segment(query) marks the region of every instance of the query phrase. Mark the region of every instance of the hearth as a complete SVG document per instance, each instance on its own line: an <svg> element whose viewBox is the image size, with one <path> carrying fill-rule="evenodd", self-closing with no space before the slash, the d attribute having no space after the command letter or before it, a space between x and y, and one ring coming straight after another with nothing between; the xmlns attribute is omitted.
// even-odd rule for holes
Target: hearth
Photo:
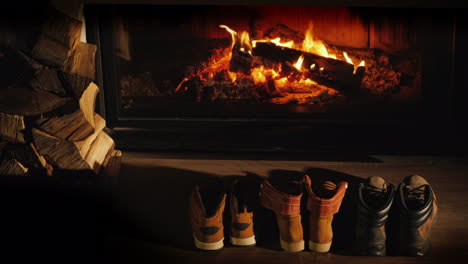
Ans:
<svg viewBox="0 0 468 264"><path fill-rule="evenodd" d="M463 12L452 9L438 9L387 7L342 7L251 5L154 5L110 6L87 6L87 21L88 41L99 44L98 52L103 63L97 72L105 90L105 114L109 125L113 127L117 143L129 147L181 150L275 150L306 151L346 149L350 150L360 145L363 151L419 151L448 146L445 140L433 139L438 135L449 136L454 133L456 100L458 89L455 73L458 59L456 52L465 37Z"/></svg>

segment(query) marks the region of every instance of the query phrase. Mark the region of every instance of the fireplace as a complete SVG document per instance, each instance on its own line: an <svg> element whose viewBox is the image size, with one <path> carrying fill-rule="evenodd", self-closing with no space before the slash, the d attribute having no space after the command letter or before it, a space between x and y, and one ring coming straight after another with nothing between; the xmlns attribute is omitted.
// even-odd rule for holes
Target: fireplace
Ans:
<svg viewBox="0 0 468 264"><path fill-rule="evenodd" d="M129 147L180 150L249 150L326 151L343 150L380 152L407 151L411 152L434 151L447 148L464 109L456 100L464 93L456 75L463 52L456 53L466 37L463 13L454 9L440 9L385 7L346 7L251 5L131 5L86 6L88 41L99 45L98 52L102 61L98 66L98 78L105 90L101 107L113 131L117 143Z"/></svg>

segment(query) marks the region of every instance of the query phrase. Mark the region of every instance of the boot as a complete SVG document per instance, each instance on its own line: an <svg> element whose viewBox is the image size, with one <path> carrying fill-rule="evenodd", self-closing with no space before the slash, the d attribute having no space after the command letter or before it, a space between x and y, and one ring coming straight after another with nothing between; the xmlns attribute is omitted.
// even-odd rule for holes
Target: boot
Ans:
<svg viewBox="0 0 468 264"><path fill-rule="evenodd" d="M195 244L196 247L203 250L217 250L223 248L224 244L223 212L225 207L226 194L224 191L224 186L222 182L215 182L207 184L194 186L196 187L191 192L189 212L191 225Z"/></svg>
<svg viewBox="0 0 468 264"><path fill-rule="evenodd" d="M329 252L332 242L333 235L332 224L334 214L338 212L343 198L346 192L347 186L347 182L342 181L338 183L338 185L331 181L316 182L314 188L312 188L312 183L309 177L306 174L305 179L306 184L305 184L308 195L307 202L307 208L310 214L310 222L309 226L310 230L309 245L309 250L317 252Z"/></svg>
<svg viewBox="0 0 468 264"><path fill-rule="evenodd" d="M265 180L261 186L260 193L260 204L265 207L275 212L280 235L280 244L282 249L289 252L295 252L302 251L304 248L303 231L300 212L300 204L303 191L303 178L295 180L287 180L271 182Z"/></svg>
<svg viewBox="0 0 468 264"><path fill-rule="evenodd" d="M417 175L413 175L405 178L398 188L397 198L399 210L400 230L400 253L405 255L416 256L423 256L430 250L431 244L432 226L437 221L438 209L435 195L430 185L423 177Z"/></svg>
<svg viewBox="0 0 468 264"><path fill-rule="evenodd" d="M386 256L386 240L385 225L388 219L388 214L392 205L395 189L391 183L387 182L381 177L374 176L369 178L363 183L359 185L357 193L357 219L355 233L356 231L355 252L357 255L382 256Z"/></svg>
<svg viewBox="0 0 468 264"><path fill-rule="evenodd" d="M253 220L254 194L258 195L258 187L256 188L256 182L250 181L245 177L238 177L233 183L231 187L230 200L231 224L231 229L230 238L231 244L238 246L252 246L256 244L254 232Z"/></svg>

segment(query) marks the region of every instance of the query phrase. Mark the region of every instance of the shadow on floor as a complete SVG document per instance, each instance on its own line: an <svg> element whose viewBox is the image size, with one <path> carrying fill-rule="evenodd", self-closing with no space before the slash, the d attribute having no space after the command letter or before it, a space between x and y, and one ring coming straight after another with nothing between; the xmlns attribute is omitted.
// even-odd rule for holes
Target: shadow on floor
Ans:
<svg viewBox="0 0 468 264"><path fill-rule="evenodd" d="M215 179L222 179L226 184L226 189L228 193L228 184L238 175L222 176L166 167L150 166L146 167L128 164L122 166L122 174L119 185L114 196L114 210L116 214L115 219L119 219L115 226L115 230L127 236L134 236L154 242L189 250L195 250L188 215L189 210L188 205L190 192L194 186ZM350 220L355 218L352 197L358 183L364 181L355 176L336 171L318 168L310 168L305 171L279 170L271 170L266 177L270 179L285 177L301 177L305 173L309 175L313 182L322 177L328 177L338 181L343 179L350 184L339 213L335 215L333 226L335 231L332 251L342 254L350 254L347 250L350 244L350 240L353 236L354 222ZM254 211L254 224L257 242L257 246L270 249L280 250L279 241L279 235L275 213L258 205L258 199ZM227 202L224 214L225 244L228 248L230 218L229 203ZM306 195L303 195L303 223L305 240L308 240L308 214L305 209ZM247 171L244 176L258 179L263 177Z"/></svg>

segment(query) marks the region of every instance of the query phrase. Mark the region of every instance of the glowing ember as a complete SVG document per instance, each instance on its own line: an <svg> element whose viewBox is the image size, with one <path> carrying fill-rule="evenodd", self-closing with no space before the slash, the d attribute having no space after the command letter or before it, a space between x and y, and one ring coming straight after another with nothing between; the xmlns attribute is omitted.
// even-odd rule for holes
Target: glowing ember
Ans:
<svg viewBox="0 0 468 264"><path fill-rule="evenodd" d="M310 62L306 53L310 53L337 60L336 49L329 52L325 43L314 36L312 23L304 34L304 39L302 43L296 43L292 40L286 41L279 38L252 40L248 32L244 31L239 33L225 25L218 25L231 35L231 44L229 48L215 50L211 58L195 70L177 86L176 91L187 91L194 88L197 94L202 93L204 88L209 87L211 91L228 87L223 93L224 98L231 96L237 99L243 93L275 103L315 103L342 95L339 91L317 83L315 79L319 72L321 77L326 76L324 67L316 63L306 64L306 60ZM258 55L253 53L258 43L271 43L276 46L304 52L295 62L290 61L282 62L264 60ZM357 67L346 52L342 52L346 62L355 66L355 71L358 67L365 66L364 60ZM291 70L290 65L294 67L297 71Z"/></svg>

